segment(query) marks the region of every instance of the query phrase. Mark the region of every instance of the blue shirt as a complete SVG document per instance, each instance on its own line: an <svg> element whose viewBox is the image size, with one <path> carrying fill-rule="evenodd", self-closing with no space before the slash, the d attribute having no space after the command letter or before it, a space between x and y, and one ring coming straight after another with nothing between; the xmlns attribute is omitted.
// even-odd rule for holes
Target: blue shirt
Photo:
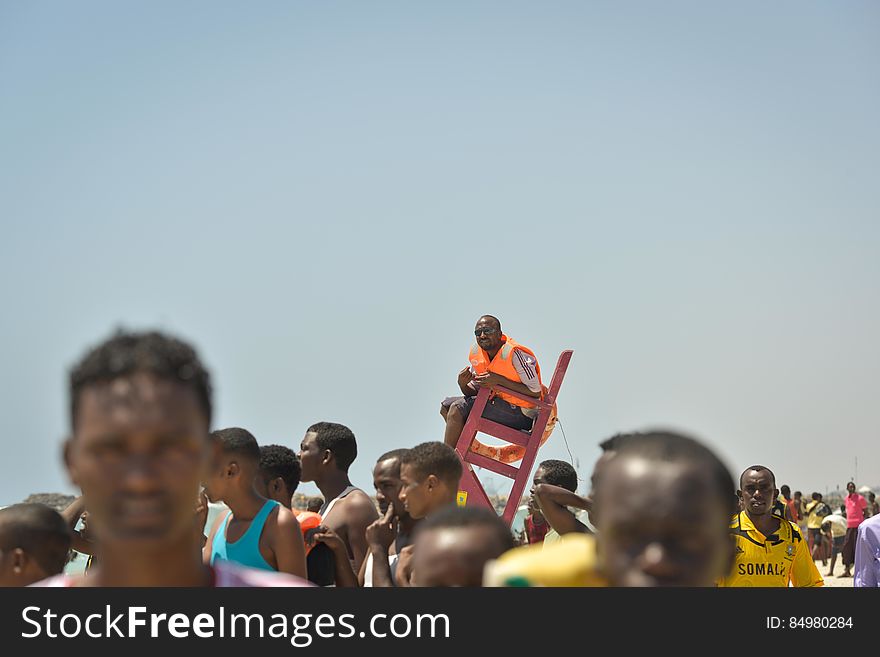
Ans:
<svg viewBox="0 0 880 657"><path fill-rule="evenodd" d="M230 511L217 531L212 542L211 557L211 566L218 560L223 560L235 562L242 565L263 570L276 570L263 557L259 549L259 542L266 520L270 514L279 503L273 500L267 500L253 519L244 534L237 541L227 542L226 533L229 521L233 515Z"/></svg>

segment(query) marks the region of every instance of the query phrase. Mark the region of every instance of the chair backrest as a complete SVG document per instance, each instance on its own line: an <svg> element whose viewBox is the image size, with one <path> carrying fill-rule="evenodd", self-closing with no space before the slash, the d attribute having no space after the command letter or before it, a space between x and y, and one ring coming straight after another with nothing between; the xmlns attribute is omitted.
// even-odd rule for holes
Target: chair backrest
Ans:
<svg viewBox="0 0 880 657"><path fill-rule="evenodd" d="M573 350L565 350L560 355L545 399L550 403L555 402L558 393L570 362L571 358L573 354Z"/></svg>

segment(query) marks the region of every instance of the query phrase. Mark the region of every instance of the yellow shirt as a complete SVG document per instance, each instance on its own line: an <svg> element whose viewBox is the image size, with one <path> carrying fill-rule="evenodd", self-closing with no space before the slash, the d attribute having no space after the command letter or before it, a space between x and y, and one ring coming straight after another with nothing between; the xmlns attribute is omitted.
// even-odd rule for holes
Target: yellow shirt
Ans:
<svg viewBox="0 0 880 657"><path fill-rule="evenodd" d="M551 545L557 542L561 539L561 535L559 534L551 527L546 533L544 537L542 545L545 546Z"/></svg>
<svg viewBox="0 0 880 657"><path fill-rule="evenodd" d="M810 503L806 507L808 515L807 520L807 529L821 529L824 519L828 514L825 516L821 516L815 512L819 508L820 502L815 500ZM824 502L820 503L824 505Z"/></svg>
<svg viewBox="0 0 880 657"><path fill-rule="evenodd" d="M823 586L824 582L810 555L808 546L796 524L779 519L779 527L775 533L766 537L758 531L747 513L743 511L733 517L729 530L735 541L735 560L731 573L717 584L724 587L787 587L790 581L794 587L810 587Z"/></svg>
<svg viewBox="0 0 880 657"><path fill-rule="evenodd" d="M515 548L503 554L498 559L487 563L484 570L484 586L521 587L593 587L606 585L604 579L598 575L596 567L595 541L593 536L580 533L572 533L564 535L549 545L536 544Z"/></svg>

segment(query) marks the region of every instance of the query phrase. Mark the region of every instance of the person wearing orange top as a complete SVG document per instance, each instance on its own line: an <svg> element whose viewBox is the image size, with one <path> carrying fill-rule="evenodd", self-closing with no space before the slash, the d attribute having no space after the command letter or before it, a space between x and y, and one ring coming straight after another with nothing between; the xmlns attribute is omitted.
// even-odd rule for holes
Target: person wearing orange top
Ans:
<svg viewBox="0 0 880 657"><path fill-rule="evenodd" d="M540 370L535 354L527 347L517 343L502 332L500 321L494 316L484 315L478 321L475 327L476 344L472 346L469 355L469 365L458 373L458 385L464 396L446 398L442 403L440 411L446 423L444 442L451 447L455 447L480 388L484 386L500 386L529 397L540 399L544 394ZM496 391L487 404L482 417L515 429L530 430L537 411L534 405L501 391Z"/></svg>
<svg viewBox="0 0 880 657"><path fill-rule="evenodd" d="M799 522L800 518L797 506L791 494L790 487L784 483L780 488L780 500L785 506L785 510L784 519L796 524Z"/></svg>

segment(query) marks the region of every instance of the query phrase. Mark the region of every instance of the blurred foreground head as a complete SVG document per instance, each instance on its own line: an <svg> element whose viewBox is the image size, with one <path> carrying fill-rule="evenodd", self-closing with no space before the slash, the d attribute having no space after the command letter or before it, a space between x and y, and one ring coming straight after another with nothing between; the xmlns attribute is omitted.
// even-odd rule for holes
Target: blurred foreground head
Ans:
<svg viewBox="0 0 880 657"><path fill-rule="evenodd" d="M496 559L514 547L513 536L507 526L493 510L477 507L463 507L449 506L437 512L423 522L417 531L414 550L413 574L415 586L432 587L478 587L482 585L484 567L489 560Z"/></svg>
<svg viewBox="0 0 880 657"><path fill-rule="evenodd" d="M729 535L730 516L734 513L735 486L728 469L714 453L696 440L675 433L653 432L632 437L619 447L614 456L603 467L603 475L597 483L595 502L602 524L597 547L601 570L611 586L713 586L716 580L729 572L733 557L733 544Z"/></svg>
<svg viewBox="0 0 880 657"><path fill-rule="evenodd" d="M212 414L210 377L193 348L183 341L159 332L128 333L119 332L87 352L70 372L71 434L63 451L71 480L82 490L99 545L123 544L127 550L149 549L183 540L194 531L194 509L201 480L210 457L208 432Z"/></svg>
<svg viewBox="0 0 880 657"><path fill-rule="evenodd" d="M71 542L70 531L60 514L44 504L16 504L0 510L0 587L11 587L26 586L61 572L66 562Z"/></svg>

